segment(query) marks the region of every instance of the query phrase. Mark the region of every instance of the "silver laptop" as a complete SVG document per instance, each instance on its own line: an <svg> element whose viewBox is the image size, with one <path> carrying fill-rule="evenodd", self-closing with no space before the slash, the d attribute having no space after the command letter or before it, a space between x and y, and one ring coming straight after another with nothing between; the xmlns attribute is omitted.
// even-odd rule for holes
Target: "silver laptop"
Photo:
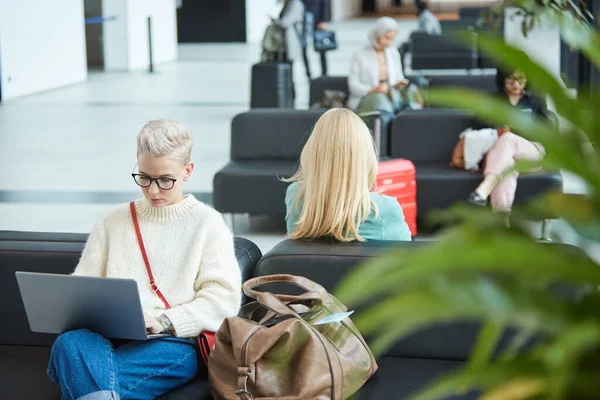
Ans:
<svg viewBox="0 0 600 400"><path fill-rule="evenodd" d="M165 334L149 335L146 331L143 312L139 295L137 283L135 280L23 272L15 272L31 331L35 332L59 334L76 329L87 329L112 339L146 340L152 338L170 336Z"/></svg>

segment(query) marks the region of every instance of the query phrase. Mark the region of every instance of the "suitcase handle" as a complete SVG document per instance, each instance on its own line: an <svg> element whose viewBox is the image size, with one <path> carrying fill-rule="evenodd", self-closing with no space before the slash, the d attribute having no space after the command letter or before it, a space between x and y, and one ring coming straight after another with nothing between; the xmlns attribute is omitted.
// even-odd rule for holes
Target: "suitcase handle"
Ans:
<svg viewBox="0 0 600 400"><path fill-rule="evenodd" d="M393 184L393 179L389 178L388 179L384 179L381 184L385 186ZM408 183L406 182L398 182L396 185L400 188L404 188L408 186Z"/></svg>

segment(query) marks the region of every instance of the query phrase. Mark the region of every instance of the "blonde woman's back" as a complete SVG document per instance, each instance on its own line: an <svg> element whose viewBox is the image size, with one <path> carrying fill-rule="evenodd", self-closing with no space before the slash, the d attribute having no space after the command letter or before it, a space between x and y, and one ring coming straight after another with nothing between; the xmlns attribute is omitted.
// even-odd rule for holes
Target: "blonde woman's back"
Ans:
<svg viewBox="0 0 600 400"><path fill-rule="evenodd" d="M287 215L286 219L289 236L296 239L313 239L328 237L341 241L366 240L370 239L383 240L410 240L411 236L400 206L395 199L371 193L370 189L375 181L378 163L371 134L362 120L352 111L345 109L332 109L327 112L317 121L312 134L302 151L299 171L287 181L292 183L288 188L286 196Z"/></svg>
<svg viewBox="0 0 600 400"><path fill-rule="evenodd" d="M370 197L377 206L378 210L378 214L371 212L365 221L360 224L358 230L358 234L365 240L381 240L412 241L411 233L405 220L402 208L394 198L376 193L371 193ZM300 217L302 208L302 200L294 205L299 189L300 182L294 182L288 186L285 199L287 212L286 217L286 228L288 234L293 235L296 230L297 223Z"/></svg>

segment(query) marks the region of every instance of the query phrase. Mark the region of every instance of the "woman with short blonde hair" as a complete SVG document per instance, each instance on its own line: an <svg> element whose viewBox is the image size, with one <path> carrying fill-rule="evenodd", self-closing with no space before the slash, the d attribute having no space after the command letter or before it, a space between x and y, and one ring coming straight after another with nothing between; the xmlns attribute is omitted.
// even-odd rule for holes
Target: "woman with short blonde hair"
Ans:
<svg viewBox="0 0 600 400"><path fill-rule="evenodd" d="M319 118L301 154L300 167L297 173L287 181L293 183L287 188L286 199L287 212L286 219L288 235L294 239L314 239L328 237L345 242L351 241L380 240L411 240L411 236L401 208L396 199L370 192L376 180L378 161L372 136L364 122L353 111L346 109L331 109Z"/></svg>
<svg viewBox="0 0 600 400"><path fill-rule="evenodd" d="M190 194L185 194L183 188L193 172L194 164L190 159L193 140L187 128L178 122L169 120L153 120L144 125L137 139L137 171L131 175L141 190L142 198L117 207L97 222L92 230L74 275L136 280L148 332L152 334L164 333L166 337L115 344L105 337L89 330L74 330L61 334L53 345L47 371L50 379L60 386L63 398L99 400L134 399L154 399L192 380L199 370L194 339L200 332L217 330L225 318L237 315L241 301L241 275L235 255L232 235L219 213ZM155 279L152 285L148 268ZM147 258L141 252L143 242Z"/></svg>

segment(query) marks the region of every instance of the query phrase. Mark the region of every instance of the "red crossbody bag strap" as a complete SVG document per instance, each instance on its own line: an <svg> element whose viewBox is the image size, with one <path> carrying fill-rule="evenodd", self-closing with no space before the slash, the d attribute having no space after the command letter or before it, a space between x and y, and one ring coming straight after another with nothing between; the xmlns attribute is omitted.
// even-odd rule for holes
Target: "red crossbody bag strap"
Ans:
<svg viewBox="0 0 600 400"><path fill-rule="evenodd" d="M134 202L130 202L130 209L136 233L138 242L142 255L146 268L150 283L152 289L162 301L166 308L167 309L172 308L156 284L149 262L145 248L140 229L138 221Z"/></svg>
<svg viewBox="0 0 600 400"><path fill-rule="evenodd" d="M134 202L130 202L130 209L137 237L138 242L146 268L152 289L159 297L165 305L166 309L171 309L170 305L157 286L152 273L147 255L141 233L138 221ZM215 332L204 331L196 338L200 349L200 353L205 364L208 365L208 359L210 352L214 346L215 338Z"/></svg>

